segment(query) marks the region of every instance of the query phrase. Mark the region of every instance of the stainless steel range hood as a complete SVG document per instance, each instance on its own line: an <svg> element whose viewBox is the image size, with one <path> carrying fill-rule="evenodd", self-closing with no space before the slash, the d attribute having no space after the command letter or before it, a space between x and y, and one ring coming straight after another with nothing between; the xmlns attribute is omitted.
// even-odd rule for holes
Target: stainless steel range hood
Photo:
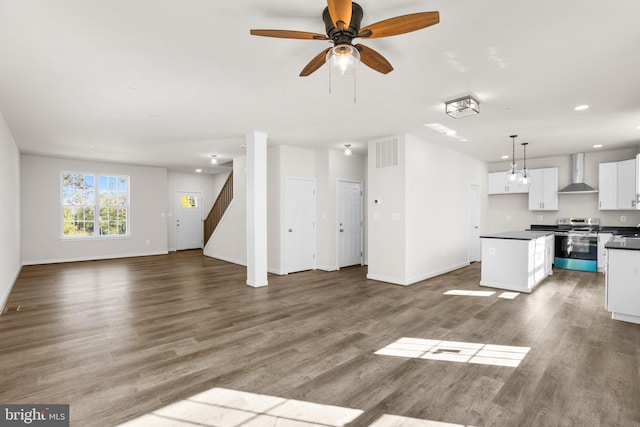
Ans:
<svg viewBox="0 0 640 427"><path fill-rule="evenodd" d="M584 182L584 153L576 153L572 155L572 182L573 183L558 191L558 194L581 194L596 193L599 191Z"/></svg>

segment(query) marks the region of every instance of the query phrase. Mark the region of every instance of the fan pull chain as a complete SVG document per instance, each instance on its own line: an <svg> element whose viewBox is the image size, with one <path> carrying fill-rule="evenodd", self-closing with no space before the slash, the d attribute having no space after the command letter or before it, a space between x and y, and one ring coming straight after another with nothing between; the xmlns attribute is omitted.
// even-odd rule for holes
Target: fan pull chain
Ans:
<svg viewBox="0 0 640 427"><path fill-rule="evenodd" d="M333 67L329 66L329 94L331 94L332 75L332 68Z"/></svg>
<svg viewBox="0 0 640 427"><path fill-rule="evenodd" d="M357 67L354 67L354 72L353 76L354 80L354 103L355 105L357 100L356 95L356 81L357 71Z"/></svg>

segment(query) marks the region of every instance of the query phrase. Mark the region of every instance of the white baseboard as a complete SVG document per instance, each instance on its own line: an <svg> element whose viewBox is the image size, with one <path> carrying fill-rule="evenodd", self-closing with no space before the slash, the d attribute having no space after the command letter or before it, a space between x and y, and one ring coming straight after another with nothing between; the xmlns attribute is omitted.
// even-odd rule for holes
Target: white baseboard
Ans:
<svg viewBox="0 0 640 427"><path fill-rule="evenodd" d="M407 280L407 285L413 284L434 277L456 270L465 267L469 265L469 262L466 262L450 266L422 275L411 278Z"/></svg>
<svg viewBox="0 0 640 427"><path fill-rule="evenodd" d="M174 247L170 248L168 248L168 252L175 252L178 250Z"/></svg>
<svg viewBox="0 0 640 427"><path fill-rule="evenodd" d="M407 286L434 277L450 272L469 265L467 262L451 266L408 279L403 279L392 277L385 276L374 274L367 274L367 278L370 279L389 283L398 285Z"/></svg>
<svg viewBox="0 0 640 427"><path fill-rule="evenodd" d="M327 272L340 270L338 266L327 266L317 265L316 268L318 270L327 271Z"/></svg>
<svg viewBox="0 0 640 427"><path fill-rule="evenodd" d="M247 267L246 266L246 261L241 260L228 257L215 254L203 254L206 256L223 261L243 266Z"/></svg>
<svg viewBox="0 0 640 427"><path fill-rule="evenodd" d="M9 286L5 294L0 296L0 316L4 311L5 307L16 281L22 269L22 266L19 266L11 281Z"/></svg>
<svg viewBox="0 0 640 427"><path fill-rule="evenodd" d="M247 285L254 288L264 287L268 285L268 283L267 281L255 283L251 282L248 280L247 279L246 285Z"/></svg>
<svg viewBox="0 0 640 427"><path fill-rule="evenodd" d="M168 251L160 251L156 252L146 252L138 253L120 254L116 254L96 256L79 257L71 258L66 258L43 260L34 260L24 261L22 265L38 265L42 264L65 263L69 262L92 261L110 259L138 257L161 255L165 255L168 254Z"/></svg>
<svg viewBox="0 0 640 427"><path fill-rule="evenodd" d="M288 273L279 269L273 268L268 267L267 271L270 273L278 275L287 275Z"/></svg>

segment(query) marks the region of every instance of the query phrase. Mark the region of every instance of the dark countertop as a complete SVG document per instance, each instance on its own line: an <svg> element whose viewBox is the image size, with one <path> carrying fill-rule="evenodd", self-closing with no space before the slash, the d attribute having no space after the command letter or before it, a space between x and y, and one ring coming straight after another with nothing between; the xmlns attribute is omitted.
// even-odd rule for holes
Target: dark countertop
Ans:
<svg viewBox="0 0 640 427"><path fill-rule="evenodd" d="M610 249L635 250L640 251L640 238L636 237L613 236L605 245L605 248Z"/></svg>
<svg viewBox="0 0 640 427"><path fill-rule="evenodd" d="M544 231L512 231L494 234L488 235L481 235L480 238L504 239L513 240L531 240L549 235L554 235L553 231Z"/></svg>
<svg viewBox="0 0 640 427"><path fill-rule="evenodd" d="M609 226L601 226L598 232L605 233L611 233L615 235L622 235L629 236L640 235L640 228L636 227Z"/></svg>

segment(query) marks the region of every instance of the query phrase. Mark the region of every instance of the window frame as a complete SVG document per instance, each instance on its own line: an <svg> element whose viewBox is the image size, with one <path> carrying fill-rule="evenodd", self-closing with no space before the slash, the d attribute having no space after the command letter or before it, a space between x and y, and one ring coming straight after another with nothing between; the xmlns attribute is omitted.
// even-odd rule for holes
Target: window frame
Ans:
<svg viewBox="0 0 640 427"><path fill-rule="evenodd" d="M60 239L66 241L77 241L115 239L125 239L131 237L131 179L130 175L118 173L106 173L86 172L75 170L62 170L60 174L59 183L59 187ZM93 214L93 235L86 236L70 235L65 235L65 226L64 215L65 207L73 205L65 205L64 200L64 179L65 175L75 175L92 176L94 180L93 197L93 205L81 205L84 206L92 206L94 211ZM125 222L126 234L100 234L101 220L100 209L109 206L100 204L100 186L99 182L101 177L113 177L126 179L126 190L125 188L126 201L124 207L126 211L126 218Z"/></svg>

